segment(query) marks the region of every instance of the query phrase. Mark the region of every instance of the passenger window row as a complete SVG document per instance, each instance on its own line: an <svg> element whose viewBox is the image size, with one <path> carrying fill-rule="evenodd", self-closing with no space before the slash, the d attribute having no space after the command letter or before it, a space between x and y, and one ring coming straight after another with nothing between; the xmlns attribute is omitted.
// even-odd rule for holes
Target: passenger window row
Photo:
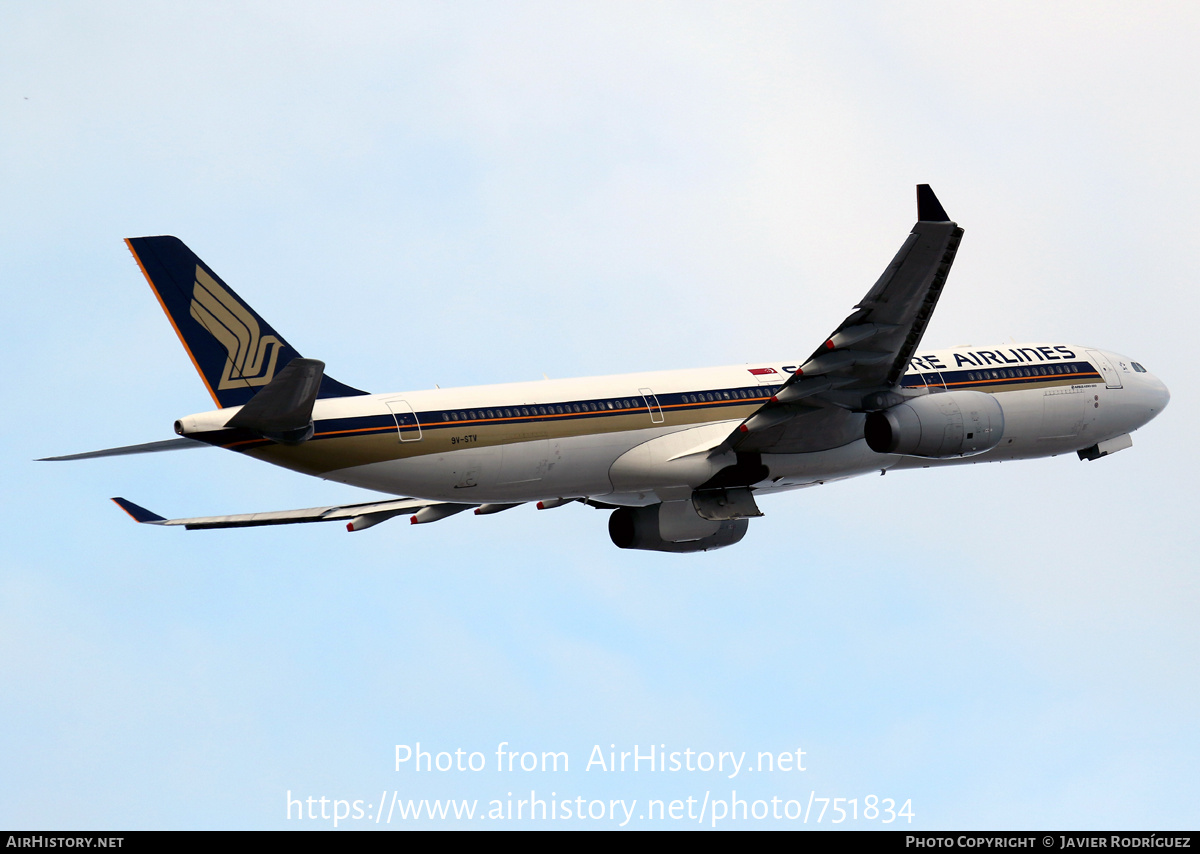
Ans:
<svg viewBox="0 0 1200 854"><path fill-rule="evenodd" d="M548 416L610 412L615 413L647 410L646 400L641 396L634 398L608 399L557 404L453 411L441 412L441 420L448 423L506 418L530 418ZM776 387L762 386L700 393L661 395L657 397L661 406L754 399L760 399L774 394Z"/></svg>
<svg viewBox="0 0 1200 854"><path fill-rule="evenodd" d="M994 379L1035 377L1039 378L1050 375L1062 375L1093 372L1091 365L1087 363L1064 363L1060 364L1045 364L1034 367L1010 368L973 372L968 372L968 381L985 381Z"/></svg>
<svg viewBox="0 0 1200 854"><path fill-rule="evenodd" d="M775 386L755 387L724 390L691 394L682 394L682 402L688 403L719 402L737 400L753 399L767 397L774 394Z"/></svg>

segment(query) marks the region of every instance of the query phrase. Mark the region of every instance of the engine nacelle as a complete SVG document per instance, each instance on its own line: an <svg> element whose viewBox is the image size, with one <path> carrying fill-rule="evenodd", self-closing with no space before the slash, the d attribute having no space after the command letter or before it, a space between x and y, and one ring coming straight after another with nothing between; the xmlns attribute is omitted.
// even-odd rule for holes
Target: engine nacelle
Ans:
<svg viewBox="0 0 1200 854"><path fill-rule="evenodd" d="M704 519L697 514L691 501L673 501L642 507L622 507L615 510L609 518L609 531L612 542L620 548L682 553L712 550L735 544L745 536L749 523L747 519L730 520L717 522Z"/></svg>
<svg viewBox="0 0 1200 854"><path fill-rule="evenodd" d="M970 456L983 453L997 446L1002 439L1004 428L1003 408L993 395L965 390L920 396L879 412L869 413L865 426L865 436L868 446L876 452L939 459Z"/></svg>

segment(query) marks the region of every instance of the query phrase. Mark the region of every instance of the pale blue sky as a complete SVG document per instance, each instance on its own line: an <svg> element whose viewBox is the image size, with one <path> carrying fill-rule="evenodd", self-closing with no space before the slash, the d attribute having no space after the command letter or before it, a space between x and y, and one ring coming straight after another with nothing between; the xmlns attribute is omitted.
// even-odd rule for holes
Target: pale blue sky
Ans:
<svg viewBox="0 0 1200 854"><path fill-rule="evenodd" d="M8 299L0 631L0 826L39 828L286 828L285 793L376 801L385 789L408 797L505 798L508 791L625 799L740 796L912 798L916 828L1177 828L1197 825L1200 698L1193 393L1190 389L1200 228L1198 15L1189 4L539 4L8 3L0 11L0 272ZM351 535L336 525L194 533L135 526L106 499L120 494L170 516L367 501L371 495L210 451L50 465L36 457L170 437L172 420L211 404L121 238L177 234L302 352L351 385L385 391L793 358L812 351L874 281L912 225L915 183L929 182L967 233L926 345L1053 339L1114 350L1141 360L1172 388L1172 405L1121 454L1087 465L1071 458L878 476L770 498L740 546L692 557L621 552L608 543L605 514L578 506L410 527L402 520ZM582 770L593 744L717 751L806 750L807 772L725 780L714 775L603 775ZM568 750L569 774L395 774L390 764L395 743L441 748Z"/></svg>

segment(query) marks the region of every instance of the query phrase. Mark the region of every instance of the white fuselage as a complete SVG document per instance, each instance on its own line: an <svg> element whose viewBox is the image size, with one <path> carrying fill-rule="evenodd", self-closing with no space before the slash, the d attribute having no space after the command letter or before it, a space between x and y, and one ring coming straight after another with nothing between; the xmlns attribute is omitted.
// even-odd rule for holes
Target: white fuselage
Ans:
<svg viewBox="0 0 1200 854"><path fill-rule="evenodd" d="M734 453L709 454L771 397L796 366L780 362L701 369L360 396L319 400L314 411L315 439L299 447L244 442L227 445L271 462L325 478L387 493L468 504L518 502L590 496L611 504L644 505L683 498L735 459ZM997 447L969 458L935 459L875 453L862 438L812 453L761 454L769 474L752 487L759 493L781 491L887 469L1032 458L1072 452L1132 432L1158 414L1170 397L1163 383L1123 356L1075 346L1038 344L989 349L967 347L925 352L913 360L903 382L909 396L965 389L992 393L1004 409L1004 430ZM232 416L229 408L181 420L184 436L216 431Z"/></svg>

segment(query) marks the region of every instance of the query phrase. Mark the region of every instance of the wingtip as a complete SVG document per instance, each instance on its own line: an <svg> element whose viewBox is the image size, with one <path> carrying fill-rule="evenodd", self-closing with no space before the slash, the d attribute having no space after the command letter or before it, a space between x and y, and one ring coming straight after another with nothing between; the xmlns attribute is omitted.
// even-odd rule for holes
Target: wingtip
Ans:
<svg viewBox="0 0 1200 854"><path fill-rule="evenodd" d="M918 221L931 222L949 222L950 218L931 188L929 184L917 184Z"/></svg>
<svg viewBox="0 0 1200 854"><path fill-rule="evenodd" d="M158 523L166 521L164 517L158 515L126 499L119 497L113 497L111 500L115 503L132 518L139 523Z"/></svg>

